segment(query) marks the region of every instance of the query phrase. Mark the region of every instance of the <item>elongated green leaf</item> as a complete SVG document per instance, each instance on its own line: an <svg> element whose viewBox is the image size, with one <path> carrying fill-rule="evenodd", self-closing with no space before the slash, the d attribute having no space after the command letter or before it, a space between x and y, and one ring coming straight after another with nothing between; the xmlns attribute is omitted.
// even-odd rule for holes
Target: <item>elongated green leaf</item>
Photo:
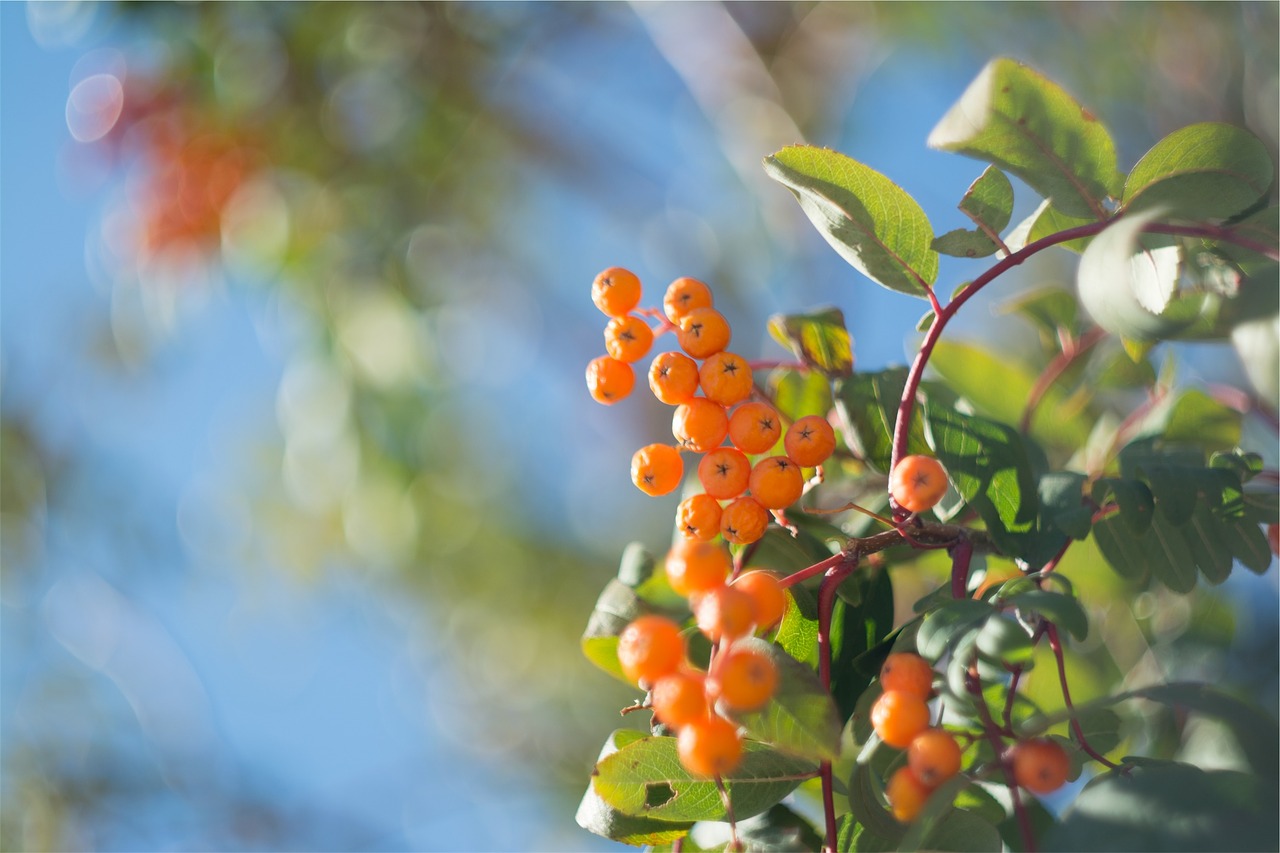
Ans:
<svg viewBox="0 0 1280 853"><path fill-rule="evenodd" d="M642 737L623 745L615 752L602 758L596 765L592 775L592 788L606 803L624 814L673 821L726 820L727 814L714 781L692 778L678 760L675 737ZM741 819L760 813L778 802L802 782L817 773L816 765L804 759L782 753L757 741L745 741L741 765L723 778L736 817Z"/></svg>
<svg viewBox="0 0 1280 853"><path fill-rule="evenodd" d="M896 843L892 840L876 834L857 821L853 814L846 814L841 817L838 825L836 850L840 853L890 853L896 849Z"/></svg>
<svg viewBox="0 0 1280 853"><path fill-rule="evenodd" d="M693 825L693 821L675 822L626 814L607 803L595 790L593 778L576 812L576 822L585 829L606 838L633 845L661 845L684 837ZM643 737L639 731L619 730L613 733L607 741L600 755L601 760Z"/></svg>
<svg viewBox="0 0 1280 853"><path fill-rule="evenodd" d="M831 638L832 658L832 681L831 694L836 703L842 726L853 713L858 699L879 671L879 665L866 654L883 641L892 632L894 625L894 603L893 588L887 571L860 572L843 584L833 609Z"/></svg>
<svg viewBox="0 0 1280 853"><path fill-rule="evenodd" d="M855 820L874 836L885 839L896 845L905 833L905 827L895 819L883 804L881 784L874 774L870 763L859 761L855 766L849 782L849 801L851 813Z"/></svg>
<svg viewBox="0 0 1280 853"><path fill-rule="evenodd" d="M841 720L831 697L811 668L793 658L778 646L756 638L735 641L734 648L748 648L771 659L778 671L778 684L773 696L765 706L757 711L733 713L733 717L753 737L766 742L785 752L817 761L834 759L839 751Z"/></svg>
<svg viewBox="0 0 1280 853"><path fill-rule="evenodd" d="M959 394L972 403L980 412L1005 423L1019 423L1037 375L1012 358L973 344L943 340L936 344L930 364ZM1046 391L1031 421L1032 434L1043 441L1074 447L1083 443L1088 436L1092 421L1080 400L1068 396L1056 383Z"/></svg>
<svg viewBox="0 0 1280 853"><path fill-rule="evenodd" d="M1013 595L1006 600L1020 611L1027 611L1041 615L1069 632L1075 639L1083 641L1088 636L1088 619L1083 607L1075 597L1054 591L1041 589L1031 590Z"/></svg>
<svg viewBox="0 0 1280 853"><path fill-rule="evenodd" d="M847 376L852 373L853 361L851 338L847 330L842 312L836 308L828 308L817 312L800 315L775 315L768 321L768 330L775 340L792 350L800 360L829 377Z"/></svg>
<svg viewBox="0 0 1280 853"><path fill-rule="evenodd" d="M737 829L739 841L745 849L762 853L788 853L799 850L819 850L824 841L809 821L785 805L779 803L760 815L738 823Z"/></svg>
<svg viewBox="0 0 1280 853"><path fill-rule="evenodd" d="M1092 490L1092 496L1095 503L1103 505L1113 496L1120 511L1120 517L1132 531L1140 534L1149 528L1154 510L1154 501L1147 486L1143 483L1135 480L1115 478L1102 478L1095 481Z"/></svg>
<svg viewBox="0 0 1280 853"><path fill-rule="evenodd" d="M1060 87L1030 68L1009 59L995 59L985 67L929 135L929 147L961 153L989 162L1016 176L1069 216L1104 218L1104 200L1120 191L1115 148L1107 130Z"/></svg>
<svg viewBox="0 0 1280 853"><path fill-rule="evenodd" d="M847 443L875 470L887 474L890 466L893 430L908 371L901 367L888 369L875 373L860 373L837 382L835 392L837 409L840 413ZM915 406L913 412L908 442L908 453L928 453L928 445L925 439L920 406Z"/></svg>
<svg viewBox="0 0 1280 853"><path fill-rule="evenodd" d="M922 297L937 277L938 255L931 247L934 232L925 214L913 198L882 174L842 154L813 146L798 145L785 148L764 159L765 173L793 191L807 216L826 240L853 267L883 287Z"/></svg>
<svg viewBox="0 0 1280 853"><path fill-rule="evenodd" d="M1083 486L1087 479L1086 475L1075 472L1063 471L1049 473L1040 478L1038 491L1043 513L1058 529L1075 539L1087 538L1092 526L1092 508L1083 502Z"/></svg>
<svg viewBox="0 0 1280 853"><path fill-rule="evenodd" d="M1244 129L1221 123L1207 122L1182 128L1166 136L1141 158L1126 180L1122 206L1128 210L1163 208L1176 216L1199 219L1225 219L1247 209L1267 192L1273 176L1273 166L1265 145L1255 136Z"/></svg>
<svg viewBox="0 0 1280 853"><path fill-rule="evenodd" d="M1084 790L1044 840L1044 849L1052 851L1120 851L1124 850L1217 851L1276 850L1280 844L1275 816L1274 785L1260 784L1258 777L1227 770L1206 771L1188 764L1152 761L1126 771L1105 774Z"/></svg>
<svg viewBox="0 0 1280 853"><path fill-rule="evenodd" d="M1101 232L1084 252L1077 270L1078 291L1082 305L1099 326L1128 341L1151 343L1170 336L1189 325L1198 315L1202 301L1174 301L1178 276L1178 249L1166 240L1140 236L1143 228L1163 213L1160 209L1153 209L1121 218Z"/></svg>

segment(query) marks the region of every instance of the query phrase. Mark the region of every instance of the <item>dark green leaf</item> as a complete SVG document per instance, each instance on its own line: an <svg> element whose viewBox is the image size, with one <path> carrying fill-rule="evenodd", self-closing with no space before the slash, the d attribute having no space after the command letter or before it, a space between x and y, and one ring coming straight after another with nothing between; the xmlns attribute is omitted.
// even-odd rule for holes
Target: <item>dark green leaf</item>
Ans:
<svg viewBox="0 0 1280 853"><path fill-rule="evenodd" d="M1074 539L1085 539L1092 528L1092 508L1083 502L1083 486L1087 480L1086 476L1077 472L1061 471L1048 473L1040 478L1038 492L1043 514L1060 530Z"/></svg>
<svg viewBox="0 0 1280 853"><path fill-rule="evenodd" d="M1199 219L1225 219L1247 209L1263 196L1271 185L1274 170L1266 146L1247 130L1222 123L1206 122L1184 127L1166 136L1141 158L1127 178L1123 196L1123 207L1127 210L1162 208L1179 217Z"/></svg>
<svg viewBox="0 0 1280 853"><path fill-rule="evenodd" d="M756 638L735 641L735 648L748 648L771 659L778 671L778 685L771 700L760 710L748 712L734 712L733 717L753 737L766 742L788 753L817 761L834 759L839 752L842 723L832 698L809 666L794 659L778 646Z"/></svg>
<svg viewBox="0 0 1280 853"><path fill-rule="evenodd" d="M927 660L937 661L965 634L976 631L982 623L997 611L988 602L969 599L960 599L948 602L930 611L926 614L917 634L916 640L918 652Z"/></svg>
<svg viewBox="0 0 1280 853"><path fill-rule="evenodd" d="M999 670L1011 666L1029 666L1032 662L1034 650L1030 634L1021 624L1011 618L995 617L987 620L975 638L975 648L981 659L999 665Z"/></svg>
<svg viewBox="0 0 1280 853"><path fill-rule="evenodd" d="M770 177L792 190L807 216L830 245L856 269L882 286L921 297L937 277L938 255L930 246L934 234L927 217L912 197L880 173L838 152L799 144L783 149L765 158L764 169Z"/></svg>
<svg viewBox="0 0 1280 853"><path fill-rule="evenodd" d="M760 815L738 823L737 828L739 840L747 850L763 853L788 853L820 849L824 840L807 820L785 805L779 803Z"/></svg>
<svg viewBox="0 0 1280 853"><path fill-rule="evenodd" d="M846 814L841 817L838 825L836 850L840 853L890 853L896 849L896 842L888 838L876 835L856 820L852 814Z"/></svg>
<svg viewBox="0 0 1280 853"><path fill-rule="evenodd" d="M843 584L833 609L831 638L832 658L832 677L831 694L837 705L841 725L852 715L857 701L872 679L878 675L879 666L871 666L864 656L892 632L894 625L894 601L892 585L887 571L867 571L858 573Z"/></svg>
<svg viewBox="0 0 1280 853"><path fill-rule="evenodd" d="M853 818L868 832L879 838L887 839L896 846L904 834L905 829L883 805L881 785L872 770L870 764L860 761L855 764L849 783L849 803Z"/></svg>
<svg viewBox="0 0 1280 853"><path fill-rule="evenodd" d="M770 318L768 325L769 332L779 343L788 348L805 363L829 377L849 376L852 372L853 362L851 339L846 327L843 314L839 309L829 308L818 312L800 315L776 315Z"/></svg>
<svg viewBox="0 0 1280 853"><path fill-rule="evenodd" d="M1254 705L1224 691L1206 684L1179 682L1138 689L1119 698L1139 697L1171 706L1207 715L1225 724L1235 736L1246 759L1259 778L1275 780L1280 772L1280 735L1274 719Z"/></svg>
<svg viewBox="0 0 1280 853"><path fill-rule="evenodd" d="M1120 511L1120 517L1134 533L1142 533L1150 526L1154 512L1154 500L1148 487L1142 482L1130 479L1110 478L1100 478L1094 482L1092 493L1093 501L1099 505L1105 505L1109 497L1113 497Z"/></svg>
<svg viewBox="0 0 1280 853"><path fill-rule="evenodd" d="M679 762L676 750L676 739L671 737L642 737L624 745L598 762L592 775L592 788L611 807L625 814L673 821L726 820L727 814L714 781L692 778ZM804 759L785 754L757 741L745 741L742 761L738 768L723 778L736 818L741 819L760 813L778 802L802 782L816 773L816 765Z"/></svg>
<svg viewBox="0 0 1280 853"><path fill-rule="evenodd" d="M961 153L989 162L1013 174L1068 215L1101 218L1105 215L1104 200L1119 192L1115 147L1106 129L1062 89L1033 70L1010 59L997 59L988 64L929 135L929 146Z"/></svg>
<svg viewBox="0 0 1280 853"><path fill-rule="evenodd" d="M1095 750L1104 754L1116 748L1121 742L1120 732L1121 718L1115 711L1108 708L1090 708L1082 711L1077 718L1077 722L1084 736L1084 740ZM1078 737L1073 727L1071 733L1073 740Z"/></svg>
<svg viewBox="0 0 1280 853"><path fill-rule="evenodd" d="M891 455L893 430L908 371L904 368L891 368L875 373L860 373L837 381L835 391L837 408L846 427L846 441L874 470L888 474ZM908 447L908 453L928 452L928 446L925 440L920 406L915 406L913 412Z"/></svg>
<svg viewBox="0 0 1280 853"><path fill-rule="evenodd" d="M1232 771L1206 771L1188 764L1147 762L1124 773L1107 773L1085 789L1044 840L1044 849L1074 851L1160 850L1165 851L1275 851L1280 845L1275 814L1274 786L1262 785L1257 777Z"/></svg>
<svg viewBox="0 0 1280 853"><path fill-rule="evenodd" d="M1017 593L1006 600L1019 609L1039 614L1070 633L1076 639L1082 641L1088 636L1088 619L1083 607L1075 597L1067 594L1041 589Z"/></svg>

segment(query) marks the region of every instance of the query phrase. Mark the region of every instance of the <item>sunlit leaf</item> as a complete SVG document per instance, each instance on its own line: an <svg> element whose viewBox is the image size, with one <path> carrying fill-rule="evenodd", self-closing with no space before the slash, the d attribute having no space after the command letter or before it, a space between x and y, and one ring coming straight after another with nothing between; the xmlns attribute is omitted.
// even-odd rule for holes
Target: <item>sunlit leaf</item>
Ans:
<svg viewBox="0 0 1280 853"><path fill-rule="evenodd" d="M610 805L595 791L594 779L589 785L576 813L576 820L579 826L602 837L636 846L665 844L686 836L694 821L675 822L627 814ZM619 730L614 732L606 742L598 760L602 760L643 737L639 731Z"/></svg>
<svg viewBox="0 0 1280 853"><path fill-rule="evenodd" d="M1004 58L990 61L933 130L927 142L931 147L958 152L993 164L1019 178L1069 216L1104 218L1104 200L1118 193L1119 185L1115 147L1106 129L1059 86L1028 67Z"/></svg>
<svg viewBox="0 0 1280 853"><path fill-rule="evenodd" d="M860 373L837 382L835 390L837 408L841 415L848 443L872 468L882 473L888 473L891 457L893 430L907 375L906 368L891 368L875 373ZM928 452L928 446L924 438L923 423L919 405L913 408L908 444L908 453Z"/></svg>
<svg viewBox="0 0 1280 853"><path fill-rule="evenodd" d="M763 166L770 177L792 190L806 214L829 244L857 270L886 288L922 297L937 277L938 255L930 246L934 233L925 212L903 189L881 174L837 151L795 144L766 157Z"/></svg>
<svg viewBox="0 0 1280 853"><path fill-rule="evenodd" d="M1263 196L1271 184L1274 168L1265 145L1248 130L1223 123L1205 122L1178 129L1158 142L1136 164L1126 180L1122 206L1128 210L1162 208L1176 216L1201 219L1224 219L1247 209Z"/></svg>
<svg viewBox="0 0 1280 853"><path fill-rule="evenodd" d="M800 360L829 377L848 376L853 370L853 360L851 338L847 330L842 312L834 307L817 312L800 315L775 315L768 321L768 330L775 340L792 350Z"/></svg>

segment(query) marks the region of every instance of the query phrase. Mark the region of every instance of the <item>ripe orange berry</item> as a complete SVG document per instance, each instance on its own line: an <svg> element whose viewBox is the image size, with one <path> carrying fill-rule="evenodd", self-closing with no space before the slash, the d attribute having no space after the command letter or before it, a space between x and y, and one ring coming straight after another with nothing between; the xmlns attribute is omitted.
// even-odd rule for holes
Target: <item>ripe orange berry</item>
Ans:
<svg viewBox="0 0 1280 853"><path fill-rule="evenodd" d="M700 384L706 397L727 407L735 405L750 396L753 386L752 370L744 358L728 351L720 351L706 358L699 370Z"/></svg>
<svg viewBox="0 0 1280 853"><path fill-rule="evenodd" d="M804 481L800 466L786 456L772 456L759 461L752 469L749 480L749 489L752 496L763 506L768 509L784 509L799 499L803 491Z"/></svg>
<svg viewBox="0 0 1280 853"><path fill-rule="evenodd" d="M718 501L708 494L698 494L685 499L677 507L677 527L681 535L689 539L709 541L719 534L722 510Z"/></svg>
<svg viewBox="0 0 1280 853"><path fill-rule="evenodd" d="M670 322L678 325L680 319L695 308L712 307L713 299L711 289L704 283L694 278L682 277L675 280L668 286L663 299L664 312Z"/></svg>
<svg viewBox="0 0 1280 853"><path fill-rule="evenodd" d="M900 822L905 823L912 821L919 815L931 792L930 788L914 775L909 767L901 767L890 776L885 787L885 794L895 818Z"/></svg>
<svg viewBox="0 0 1280 853"><path fill-rule="evenodd" d="M933 669L926 660L917 654L909 652L896 652L888 655L883 664L880 673L881 688L885 691L895 690L910 693L926 701L932 695Z"/></svg>
<svg viewBox="0 0 1280 853"><path fill-rule="evenodd" d="M962 750L953 735L941 729L931 728L922 732L911 741L907 749L908 766L919 781L929 788L935 788L959 772L962 758Z"/></svg>
<svg viewBox="0 0 1280 853"><path fill-rule="evenodd" d="M704 453L717 447L722 443L728 432L728 418L724 406L702 397L695 397L678 406L673 414L672 427L673 434L679 444L686 449Z"/></svg>
<svg viewBox="0 0 1280 853"><path fill-rule="evenodd" d="M925 701L915 694L897 690L891 690L883 693L873 705L870 716L873 729L882 741L893 747L900 749L906 749L913 739L928 727L930 722L929 711Z"/></svg>
<svg viewBox="0 0 1280 853"><path fill-rule="evenodd" d="M762 538L769 524L770 514L755 498L747 496L741 496L722 509L720 532L724 539L731 544L749 544Z"/></svg>
<svg viewBox="0 0 1280 853"><path fill-rule="evenodd" d="M734 580L731 585L750 595L754 602L758 629L767 629L780 621L786 610L786 594L779 581L778 577L772 573L762 570L753 570L744 573Z"/></svg>
<svg viewBox="0 0 1280 853"><path fill-rule="evenodd" d="M693 608L696 623L700 631L713 642L719 642L723 639L731 640L744 636L750 632L756 621L753 601L749 595L730 586L720 586L699 595Z"/></svg>
<svg viewBox="0 0 1280 853"><path fill-rule="evenodd" d="M665 675L653 682L650 701L654 712L660 721L673 728L677 729L707 716L709 711L704 674L693 670L686 670Z"/></svg>
<svg viewBox="0 0 1280 853"><path fill-rule="evenodd" d="M740 763L742 752L742 739L735 724L717 715L709 715L689 723L680 729L677 741L677 751L680 762L691 775L708 778L723 776L733 771Z"/></svg>
<svg viewBox="0 0 1280 853"><path fill-rule="evenodd" d="M680 352L665 352L655 357L649 369L648 378L651 391L658 400L669 405L678 405L692 399L698 388L699 378L698 365L694 360Z"/></svg>
<svg viewBox="0 0 1280 853"><path fill-rule="evenodd" d="M749 711L762 707L773 695L777 685L778 675L776 667L771 659L751 648L731 647L728 652L717 657L708 684L710 692L724 702L728 708L741 711Z"/></svg>
<svg viewBox="0 0 1280 853"><path fill-rule="evenodd" d="M889 492L898 505L912 513L924 512L934 507L947 491L948 481L946 470L938 460L924 455L909 455L900 460L891 473L889 481Z"/></svg>
<svg viewBox="0 0 1280 853"><path fill-rule="evenodd" d="M614 358L624 362L632 363L642 358L649 352L654 338L652 330L643 320L638 317L628 315L611 319L607 324L604 334L606 350Z"/></svg>
<svg viewBox="0 0 1280 853"><path fill-rule="evenodd" d="M705 454L698 463L698 476L707 495L720 500L732 499L740 495L746 490L751 473L750 462L742 452L732 447L718 447Z"/></svg>
<svg viewBox="0 0 1280 853"><path fill-rule="evenodd" d="M659 678L677 671L685 659L685 644L678 625L668 618L656 615L645 615L634 620L623 630L618 639L617 654L619 662L627 678L634 683L654 684Z"/></svg>
<svg viewBox="0 0 1280 853"><path fill-rule="evenodd" d="M668 554L664 565L669 583L676 593L687 598L723 585L732 567L729 551L717 544L693 540L679 540Z"/></svg>
<svg viewBox="0 0 1280 853"><path fill-rule="evenodd" d="M596 401L606 405L615 403L629 395L634 386L635 378L634 371L631 365L606 355L602 355L590 361L586 369L586 381L590 394Z"/></svg>
<svg viewBox="0 0 1280 853"><path fill-rule="evenodd" d="M773 448L782 434L782 419L774 407L764 402L753 401L744 403L735 409L729 417L729 437L734 445L747 454L758 454L766 452Z"/></svg>
<svg viewBox="0 0 1280 853"><path fill-rule="evenodd" d="M1070 771L1070 758L1060 744L1050 739L1038 738L1019 742L1010 749L1009 754L1015 780L1019 785L1036 794L1046 795L1054 792L1065 783Z"/></svg>
<svg viewBox="0 0 1280 853"><path fill-rule="evenodd" d="M835 449L836 441L834 430L826 419L817 415L808 415L798 419L788 428L784 442L786 454L803 467L814 467L826 461Z"/></svg>
<svg viewBox="0 0 1280 853"><path fill-rule="evenodd" d="M599 273L593 281L592 290L592 299L597 308L609 317L619 317L625 315L636 307L641 297L641 283L635 274L621 267L611 267Z"/></svg>
<svg viewBox="0 0 1280 853"><path fill-rule="evenodd" d="M704 359L724 349L729 343L731 336L729 324L722 314L710 307L700 307L692 310L680 318L677 338L680 346L687 354L696 359Z"/></svg>
<svg viewBox="0 0 1280 853"><path fill-rule="evenodd" d="M647 494L657 496L668 494L679 486L683 477L683 462L677 449L669 445L651 444L636 450L631 462L631 476L635 485Z"/></svg>

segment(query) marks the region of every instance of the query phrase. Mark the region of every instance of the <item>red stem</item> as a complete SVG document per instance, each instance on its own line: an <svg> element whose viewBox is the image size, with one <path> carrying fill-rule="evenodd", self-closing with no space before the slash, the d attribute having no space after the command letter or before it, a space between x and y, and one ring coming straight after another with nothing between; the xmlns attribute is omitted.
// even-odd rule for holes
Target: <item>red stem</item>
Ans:
<svg viewBox="0 0 1280 853"><path fill-rule="evenodd" d="M953 599L960 599L969 597L967 589L971 559L974 548L972 542L965 535L951 549L953 564L951 575L951 590Z"/></svg>
<svg viewBox="0 0 1280 853"><path fill-rule="evenodd" d="M981 687L981 683L975 671L971 668L966 679L966 686L972 695L982 721L985 733L992 746L1009 790L1014 811L1024 843L1026 853L1035 853L1035 838L1029 815L1021 800L1019 788L1008 761L1004 757L1004 746L1002 732L992 717Z"/></svg>
<svg viewBox="0 0 1280 853"><path fill-rule="evenodd" d="M858 566L857 552L847 557L841 553L839 561L831 565L824 576L819 589L818 612L818 624L819 678L824 690L829 694L831 690L831 625L837 588ZM823 761L819 769L822 786L826 832L824 850L834 851L837 839L837 830L834 803L834 791L831 761Z"/></svg>
<svg viewBox="0 0 1280 853"><path fill-rule="evenodd" d="M1065 707L1071 714L1070 726L1076 735L1082 749L1091 757L1110 769L1115 769L1120 766L1112 762L1092 748L1085 736L1075 712L1068 685L1068 681L1065 670L1065 660L1063 650L1056 626L1052 623L1045 621L1046 632L1056 663Z"/></svg>
<svg viewBox="0 0 1280 853"><path fill-rule="evenodd" d="M1048 364L1029 393L1027 402L1019 426L1020 433L1028 433L1035 411L1045 395L1052 386L1071 365L1105 337L1105 331L1099 327L1092 327L1077 341L1072 342Z"/></svg>

